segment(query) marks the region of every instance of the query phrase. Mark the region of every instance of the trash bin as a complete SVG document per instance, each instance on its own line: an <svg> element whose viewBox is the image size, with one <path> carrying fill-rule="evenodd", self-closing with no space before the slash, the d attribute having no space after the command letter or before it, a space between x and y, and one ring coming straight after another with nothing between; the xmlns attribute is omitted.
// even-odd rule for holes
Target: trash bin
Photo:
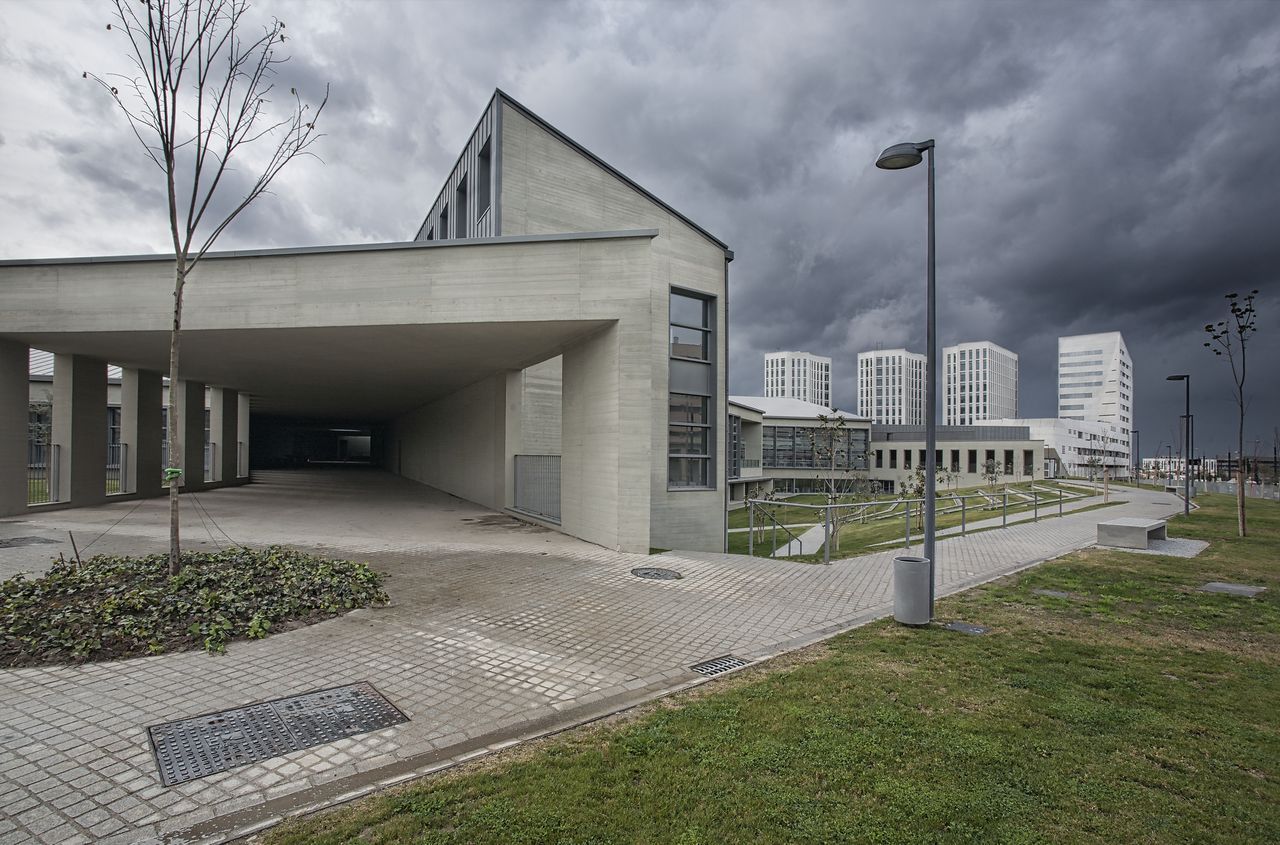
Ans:
<svg viewBox="0 0 1280 845"><path fill-rule="evenodd" d="M922 626L930 623L930 560L922 557L898 556L894 558L894 617L897 622L907 625Z"/></svg>

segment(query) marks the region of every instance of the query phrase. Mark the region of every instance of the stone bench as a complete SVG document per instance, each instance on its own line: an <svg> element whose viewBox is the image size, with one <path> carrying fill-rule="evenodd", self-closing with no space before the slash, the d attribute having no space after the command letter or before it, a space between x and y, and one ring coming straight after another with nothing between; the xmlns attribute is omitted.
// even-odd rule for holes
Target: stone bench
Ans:
<svg viewBox="0 0 1280 845"><path fill-rule="evenodd" d="M1166 521L1135 518L1117 518L1113 520L1097 523L1097 545L1125 548L1144 549L1149 548L1149 541L1153 539L1167 539Z"/></svg>

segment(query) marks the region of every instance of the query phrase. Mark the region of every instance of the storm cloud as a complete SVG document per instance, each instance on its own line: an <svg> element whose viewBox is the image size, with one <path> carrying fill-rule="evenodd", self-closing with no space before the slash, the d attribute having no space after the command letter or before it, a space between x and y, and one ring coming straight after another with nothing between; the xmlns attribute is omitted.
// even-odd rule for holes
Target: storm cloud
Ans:
<svg viewBox="0 0 1280 845"><path fill-rule="evenodd" d="M1122 330L1136 363L1135 417L1146 455L1175 438L1183 394L1164 375L1191 372L1199 442L1210 453L1232 449L1234 407L1225 362L1202 348L1204 323L1226 318L1225 292L1259 289L1259 333L1251 346L1249 448L1270 452L1280 415L1275 362L1280 355L1280 126L1280 4L1267 0L1128 2L599 3L593 2L339 3L259 1L257 11L286 20L293 57L280 79L314 100L331 85L317 161L297 162L219 243L220 249L403 240L411 237L494 87L503 89L728 243L737 253L731 268L731 391L758 393L764 352L798 348L834 357L835 404L854 407L854 356L877 345L924 350L925 186L923 169L879 172L873 159L889 143L937 138L939 341L993 340L1021 355L1023 416L1054 416L1056 338L1061 334ZM125 69L121 41L105 30L107 3L0 5L0 64L9 82L0 92L2 255L11 258L166 251L167 239L159 180L113 105L80 74Z"/></svg>

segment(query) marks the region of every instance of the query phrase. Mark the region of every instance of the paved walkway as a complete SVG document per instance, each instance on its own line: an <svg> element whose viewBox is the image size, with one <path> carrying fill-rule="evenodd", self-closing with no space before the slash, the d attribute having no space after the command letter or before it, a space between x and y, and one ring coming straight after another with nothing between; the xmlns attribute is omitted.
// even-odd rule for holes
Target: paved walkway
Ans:
<svg viewBox="0 0 1280 845"><path fill-rule="evenodd" d="M390 477L328 479L285 474L249 488L218 491L200 497L210 515L230 535L254 543L308 535L321 551L364 558L386 572L393 603L255 642L233 643L224 656L187 653L84 666L0 670L0 842L59 843L217 840L277 820L283 815L351 797L550 730L572 725L702 681L690 665L729 653L752 661L795 648L890 613L892 550L823 566L717 554L668 553L657 558L611 552L519 523L424 488L409 486L379 493ZM146 726L259 701L359 681L370 681L412 719L407 723L169 788L159 784ZM1085 513L938 542L939 595L945 595L1094 542L1099 514ZM101 530L128 510L122 504L43 515L39 520L0 520L0 538ZM146 505L100 542L113 551L163 548L163 508ZM1125 490L1130 503L1101 512L1110 516L1164 517L1178 508L1170 495ZM680 581L647 581L630 576L629 569L658 561L685 574ZM431 542L426 525L451 539Z"/></svg>

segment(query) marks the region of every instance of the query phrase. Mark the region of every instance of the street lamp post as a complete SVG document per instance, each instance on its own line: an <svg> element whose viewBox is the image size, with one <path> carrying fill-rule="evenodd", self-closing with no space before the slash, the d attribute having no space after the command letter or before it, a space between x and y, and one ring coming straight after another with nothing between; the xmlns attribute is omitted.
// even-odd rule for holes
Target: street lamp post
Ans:
<svg viewBox="0 0 1280 845"><path fill-rule="evenodd" d="M1185 385L1185 431L1186 447L1185 451L1186 461L1184 468L1184 515L1189 515L1190 490L1191 444L1190 382L1190 374L1167 375L1167 381L1183 381Z"/></svg>
<svg viewBox="0 0 1280 845"><path fill-rule="evenodd" d="M929 619L933 619L936 565L935 558L935 525L936 507L935 490L936 468L936 392L937 374L936 335L935 214L934 139L916 143L900 143L887 148L881 153L876 162L877 167L888 170L905 169L921 163L923 155L927 153L927 320L926 383L926 446L924 508L924 556L929 562Z"/></svg>
<svg viewBox="0 0 1280 845"><path fill-rule="evenodd" d="M1139 429L1132 429L1131 456L1131 463L1133 467L1133 473L1139 487L1141 487L1141 459L1139 445Z"/></svg>

